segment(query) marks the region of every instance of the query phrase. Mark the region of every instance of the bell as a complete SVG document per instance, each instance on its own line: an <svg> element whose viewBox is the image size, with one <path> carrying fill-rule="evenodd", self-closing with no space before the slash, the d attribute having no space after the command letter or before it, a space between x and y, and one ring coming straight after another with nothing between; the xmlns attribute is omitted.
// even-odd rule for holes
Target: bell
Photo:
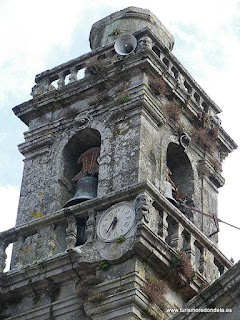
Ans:
<svg viewBox="0 0 240 320"><path fill-rule="evenodd" d="M68 207L84 201L92 199L97 197L97 189L98 181L97 177L93 176L94 175L90 175L88 176L84 176L77 181L76 191L74 197L67 201L64 207Z"/></svg>
<svg viewBox="0 0 240 320"><path fill-rule="evenodd" d="M172 186L170 182L169 181L165 181L166 185L165 194L165 196L173 205L178 206L177 202L174 198L172 194Z"/></svg>

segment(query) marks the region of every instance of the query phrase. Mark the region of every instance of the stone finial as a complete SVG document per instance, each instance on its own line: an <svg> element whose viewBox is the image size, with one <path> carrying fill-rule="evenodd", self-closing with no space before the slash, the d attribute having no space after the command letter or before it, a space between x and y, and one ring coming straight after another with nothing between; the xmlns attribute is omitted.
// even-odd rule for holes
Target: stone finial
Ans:
<svg viewBox="0 0 240 320"><path fill-rule="evenodd" d="M146 9L138 8L132 6L116 12L98 21L92 26L89 39L91 49L93 50L99 47L107 45L116 40L118 36L125 34L131 34L144 28L148 27L157 37L169 50L173 50L174 40L172 35L152 12Z"/></svg>

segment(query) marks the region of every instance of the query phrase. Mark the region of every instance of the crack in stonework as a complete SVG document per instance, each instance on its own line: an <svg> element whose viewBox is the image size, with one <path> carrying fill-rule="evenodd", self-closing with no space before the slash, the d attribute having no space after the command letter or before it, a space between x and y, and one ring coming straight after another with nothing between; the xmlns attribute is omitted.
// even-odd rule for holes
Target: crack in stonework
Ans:
<svg viewBox="0 0 240 320"><path fill-rule="evenodd" d="M73 262L69 253L68 251L68 254L69 260L72 266L72 270L74 271L77 276L79 280L82 280L82 278L74 267Z"/></svg>

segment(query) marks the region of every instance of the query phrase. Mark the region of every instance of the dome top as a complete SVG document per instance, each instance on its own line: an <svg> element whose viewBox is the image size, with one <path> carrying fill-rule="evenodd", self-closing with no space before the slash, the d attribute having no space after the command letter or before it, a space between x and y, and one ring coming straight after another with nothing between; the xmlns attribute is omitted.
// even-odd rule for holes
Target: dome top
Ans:
<svg viewBox="0 0 240 320"><path fill-rule="evenodd" d="M91 49L93 50L111 43L116 40L119 35L128 34L132 34L135 32L140 30L145 27L148 27L166 47L170 50L172 50L174 43L174 39L172 35L152 12L146 9L138 8L132 6L116 12L94 23L91 29L89 38L90 44Z"/></svg>

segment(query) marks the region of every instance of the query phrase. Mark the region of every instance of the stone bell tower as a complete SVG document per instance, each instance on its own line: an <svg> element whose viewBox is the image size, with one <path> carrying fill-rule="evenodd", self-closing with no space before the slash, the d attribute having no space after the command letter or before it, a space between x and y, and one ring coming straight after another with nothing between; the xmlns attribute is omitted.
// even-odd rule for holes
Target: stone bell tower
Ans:
<svg viewBox="0 0 240 320"><path fill-rule="evenodd" d="M231 267L231 263L217 247L217 200L218 188L223 186L224 180L221 174L221 161L237 146L223 129L218 115L221 110L195 81L172 53L174 42L173 36L149 10L130 7L113 14L95 23L92 27L90 35L91 52L37 75L32 92L32 99L14 108L14 112L30 129L24 133L25 142L18 146L24 157L24 169L16 227L0 234L0 272L5 268L5 250L9 243L14 243L11 265L11 270L0 275L0 319L104 320L111 319L167 319L172 316L168 309L180 307Z"/></svg>

